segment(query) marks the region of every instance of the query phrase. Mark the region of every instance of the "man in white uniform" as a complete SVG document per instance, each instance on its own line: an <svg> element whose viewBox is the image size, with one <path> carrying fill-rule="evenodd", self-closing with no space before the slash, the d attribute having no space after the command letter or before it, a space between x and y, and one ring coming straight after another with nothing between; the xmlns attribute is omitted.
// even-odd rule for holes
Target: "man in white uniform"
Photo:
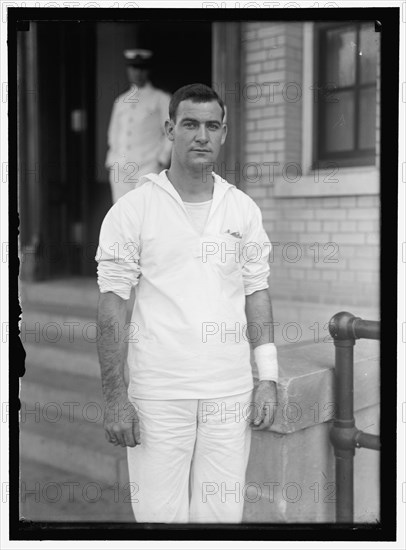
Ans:
<svg viewBox="0 0 406 550"><path fill-rule="evenodd" d="M124 51L127 64L127 74L130 85L130 89L116 98L113 108L108 133L108 151L106 161L106 167L109 171L113 202L114 203L123 195L138 186L143 175L152 172L157 173L169 165L171 147L171 143L165 138L164 125L168 112L170 97L167 93L153 87L149 79L149 75L152 59L152 54L151 50L134 49Z"/></svg>
<svg viewBox="0 0 406 550"><path fill-rule="evenodd" d="M120 199L107 214L101 228L98 261L98 279L100 294L98 320L100 328L98 347L106 406L104 423L107 440L116 445L127 446L133 510L138 522L214 522L239 523L243 515L245 475L250 447L251 430L268 429L273 421L278 369L276 349L273 343L273 320L268 286L270 242L263 228L260 210L252 199L211 171L227 133L223 102L211 88L200 83L179 88L172 98L165 128L168 139L173 144L170 170L146 176L143 185ZM126 303L135 285L136 295L130 330L128 357L130 383L127 389L123 376ZM252 343L260 381L253 392L249 339Z"/></svg>

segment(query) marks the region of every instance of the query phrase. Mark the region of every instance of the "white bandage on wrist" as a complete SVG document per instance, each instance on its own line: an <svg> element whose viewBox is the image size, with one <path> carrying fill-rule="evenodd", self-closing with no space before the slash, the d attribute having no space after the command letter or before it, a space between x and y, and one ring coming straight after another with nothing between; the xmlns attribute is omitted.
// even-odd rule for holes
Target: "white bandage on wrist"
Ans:
<svg viewBox="0 0 406 550"><path fill-rule="evenodd" d="M256 347L254 350L254 355L255 361L257 365L258 370L259 380L272 380L278 383L278 370L277 351L276 347L274 343L268 343Z"/></svg>

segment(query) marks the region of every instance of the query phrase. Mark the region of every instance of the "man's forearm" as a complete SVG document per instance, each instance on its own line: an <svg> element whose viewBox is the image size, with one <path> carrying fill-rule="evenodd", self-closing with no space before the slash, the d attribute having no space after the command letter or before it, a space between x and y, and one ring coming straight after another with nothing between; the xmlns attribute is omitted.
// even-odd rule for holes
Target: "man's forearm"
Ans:
<svg viewBox="0 0 406 550"><path fill-rule="evenodd" d="M274 342L274 331L271 298L267 289L257 291L250 295L246 296L246 308L247 324L248 338L253 348L265 344Z"/></svg>
<svg viewBox="0 0 406 550"><path fill-rule="evenodd" d="M126 301L111 292L100 294L98 309L98 317L99 337L97 342L97 346L101 371L103 395L107 404L114 404L127 395L126 387L123 375L123 367L125 359L126 347L124 340L125 332L124 328L126 323Z"/></svg>
<svg viewBox="0 0 406 550"><path fill-rule="evenodd" d="M254 391L253 398L257 408L258 413L253 420L252 424L253 430L262 430L269 429L274 420L275 412L275 406L277 403L277 391L278 369L276 353L276 349L273 343L274 339L273 320L271 300L268 290L264 289L247 296L246 301L247 328L249 339L254 349L255 361L257 365L259 382Z"/></svg>

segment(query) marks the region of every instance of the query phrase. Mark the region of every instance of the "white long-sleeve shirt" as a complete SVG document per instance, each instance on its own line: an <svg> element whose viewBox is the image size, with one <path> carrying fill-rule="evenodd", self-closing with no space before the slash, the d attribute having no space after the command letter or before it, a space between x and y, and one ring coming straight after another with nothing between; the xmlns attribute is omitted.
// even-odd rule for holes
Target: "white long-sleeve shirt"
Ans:
<svg viewBox="0 0 406 550"><path fill-rule="evenodd" d="M140 167L154 163L168 164L171 152L171 143L164 134L164 124L169 115L169 109L170 95L154 87L148 83L142 88L133 86L126 92L119 96L114 103L108 131L108 143L109 147L106 159L106 167L110 168L117 163L119 169L123 170L127 163L134 163Z"/></svg>
<svg viewBox="0 0 406 550"><path fill-rule="evenodd" d="M163 171L158 175L149 173L141 187L129 192L110 209L102 223L98 253L98 284L102 293L112 291L124 299L129 299L132 286L136 286L136 297L132 316L128 356L131 392L135 397L147 399L200 399L234 395L252 389L253 385L248 338L246 334L245 296L268 287L270 242L263 228L260 210L251 198L215 174L213 198L209 215L202 234L198 233L191 222L181 198Z"/></svg>

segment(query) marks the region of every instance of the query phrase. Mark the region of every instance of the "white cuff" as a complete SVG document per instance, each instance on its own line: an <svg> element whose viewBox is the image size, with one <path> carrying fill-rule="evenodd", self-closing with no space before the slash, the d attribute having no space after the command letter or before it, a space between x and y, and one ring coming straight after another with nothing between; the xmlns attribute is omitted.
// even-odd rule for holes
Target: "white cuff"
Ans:
<svg viewBox="0 0 406 550"><path fill-rule="evenodd" d="M259 380L271 380L277 382L278 380L278 370L277 351L276 347L274 343L268 343L256 347L254 350L254 355L255 361L257 365L258 370Z"/></svg>

